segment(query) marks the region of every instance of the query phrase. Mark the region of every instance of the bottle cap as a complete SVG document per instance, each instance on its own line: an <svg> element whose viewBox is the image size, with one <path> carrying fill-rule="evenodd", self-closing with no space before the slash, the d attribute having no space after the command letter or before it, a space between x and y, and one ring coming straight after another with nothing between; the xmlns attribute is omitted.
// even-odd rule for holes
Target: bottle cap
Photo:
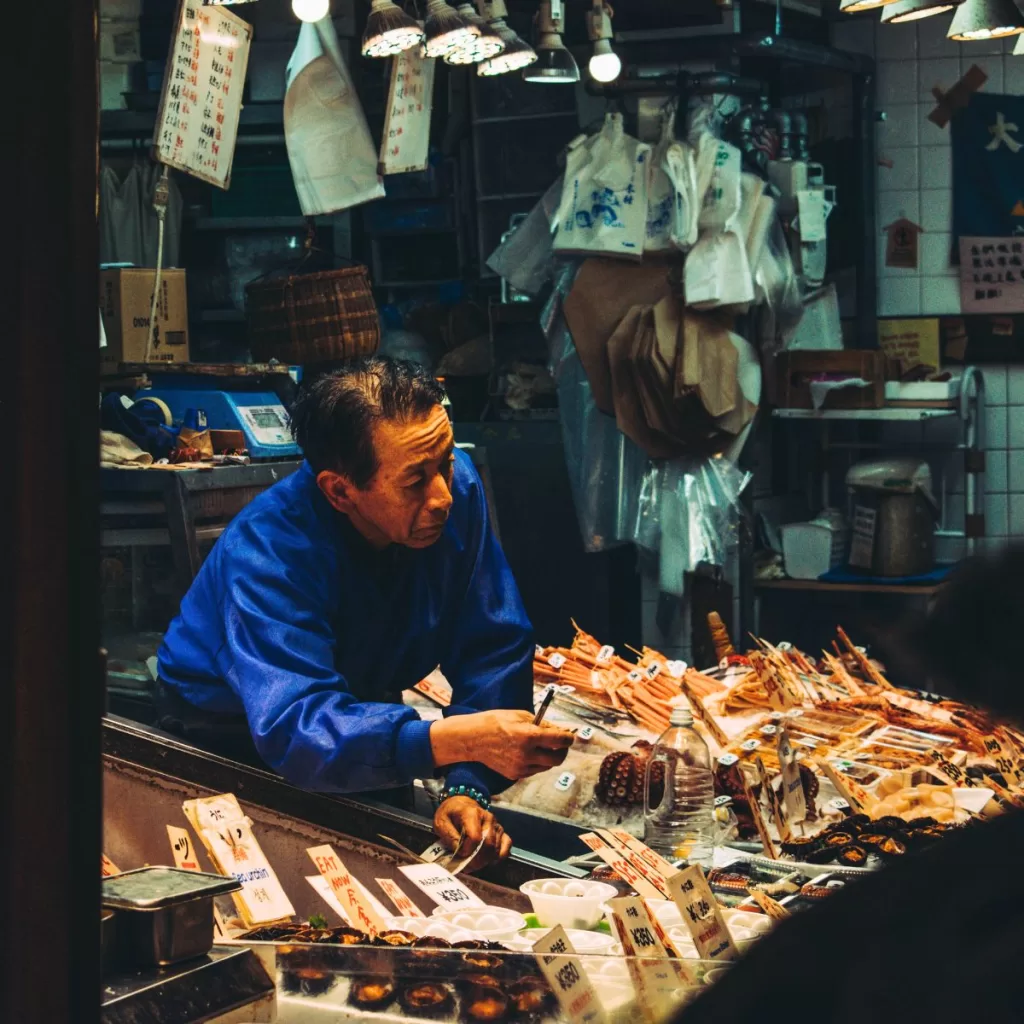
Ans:
<svg viewBox="0 0 1024 1024"><path fill-rule="evenodd" d="M692 713L688 705L677 705L672 708L670 719L670 726L680 726L684 727L693 725L693 718Z"/></svg>

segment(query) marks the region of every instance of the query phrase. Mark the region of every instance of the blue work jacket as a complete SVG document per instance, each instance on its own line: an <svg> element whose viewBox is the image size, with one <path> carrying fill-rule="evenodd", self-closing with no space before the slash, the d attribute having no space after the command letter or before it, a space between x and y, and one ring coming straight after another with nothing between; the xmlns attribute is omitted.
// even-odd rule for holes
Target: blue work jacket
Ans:
<svg viewBox="0 0 1024 1024"><path fill-rule="evenodd" d="M159 677L193 706L219 713L245 713L259 755L290 782L307 790L353 792L398 786L435 775L427 723L401 701L401 693L440 666L454 690L448 715L501 708L531 709L533 644L530 625L511 571L490 527L482 483L468 456L456 449L452 509L441 538L428 549L373 548L323 496L308 463L258 497L232 521L204 563L158 651ZM481 764L463 763L447 771L447 784L472 786L489 795L510 782Z"/></svg>

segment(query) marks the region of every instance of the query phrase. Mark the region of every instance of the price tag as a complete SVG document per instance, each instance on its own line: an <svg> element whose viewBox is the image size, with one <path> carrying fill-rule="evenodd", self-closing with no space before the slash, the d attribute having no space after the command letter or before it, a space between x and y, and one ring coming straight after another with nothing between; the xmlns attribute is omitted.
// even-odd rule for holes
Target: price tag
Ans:
<svg viewBox="0 0 1024 1024"><path fill-rule="evenodd" d="M385 878L377 878L376 882L395 906L401 916L423 918L427 917L403 890L393 880Z"/></svg>
<svg viewBox="0 0 1024 1024"><path fill-rule="evenodd" d="M643 842L624 830L614 829L607 830L597 829L596 833L614 848L620 848L638 871L661 891L663 896L668 899L668 891L664 884L665 880L675 874L677 869Z"/></svg>
<svg viewBox="0 0 1024 1024"><path fill-rule="evenodd" d="M679 908L683 921L690 932L701 960L734 960L738 952L722 916L720 907L715 899L699 865L692 865L674 876L668 881L673 900Z"/></svg>
<svg viewBox="0 0 1024 1024"><path fill-rule="evenodd" d="M637 897L619 897L608 901L616 931L626 956L630 958L629 968L637 990L648 1011L655 1020L666 1020L677 1005L682 981L675 962L669 959L667 950L660 937L659 932L643 901Z"/></svg>
<svg viewBox="0 0 1024 1024"><path fill-rule="evenodd" d="M658 676L664 668L659 662L654 662L649 666L647 667L646 672L647 678L652 680Z"/></svg>
<svg viewBox="0 0 1024 1024"><path fill-rule="evenodd" d="M937 750L928 751L928 755L941 773L947 777L955 786L961 786L972 788L976 785L974 780Z"/></svg>
<svg viewBox="0 0 1024 1024"><path fill-rule="evenodd" d="M330 845L323 845L318 847L308 848L307 853L338 899L348 919L355 927L365 929L373 938L381 931L386 930L386 925L382 918L363 896L358 885Z"/></svg>
<svg viewBox="0 0 1024 1024"><path fill-rule="evenodd" d="M729 768L737 764L739 760L738 756L731 753L720 755L718 759L718 764L725 768ZM755 745L754 749L758 748L755 740Z"/></svg>
<svg viewBox="0 0 1024 1024"><path fill-rule="evenodd" d="M166 828L175 865L181 870L196 871L201 870L197 857L187 830L167 824Z"/></svg>
<svg viewBox="0 0 1024 1024"><path fill-rule="evenodd" d="M840 813L846 814L845 812L851 809L849 802L843 798L834 798L828 802L827 807Z"/></svg>
<svg viewBox="0 0 1024 1024"><path fill-rule="evenodd" d="M766 724L760 728L759 732L764 736L768 737L773 736L778 732L778 727L773 724Z"/></svg>
<svg viewBox="0 0 1024 1024"><path fill-rule="evenodd" d="M791 823L803 822L807 815L807 808L799 764L789 738L788 730L781 728L778 734L777 749L783 784L782 794L786 810L786 820Z"/></svg>
<svg viewBox="0 0 1024 1024"><path fill-rule="evenodd" d="M101 877L108 877L122 873L118 867L104 854L101 853Z"/></svg>
<svg viewBox="0 0 1024 1024"><path fill-rule="evenodd" d="M790 911L780 903L767 894L753 887L750 891L751 896L768 917L775 921L781 921L791 916Z"/></svg>
<svg viewBox="0 0 1024 1024"><path fill-rule="evenodd" d="M686 695L692 711L720 748L728 745L729 740L714 718L707 710L702 699L684 681L682 687Z"/></svg>
<svg viewBox="0 0 1024 1024"><path fill-rule="evenodd" d="M779 855L768 829L761 806L745 776L741 780L747 802L766 855L772 859L777 860Z"/></svg>
<svg viewBox="0 0 1024 1024"><path fill-rule="evenodd" d="M581 840L591 849L625 882L645 899L662 899L662 892L638 872L626 857L623 849L609 847L597 836L591 833L580 836Z"/></svg>
<svg viewBox="0 0 1024 1024"><path fill-rule="evenodd" d="M615 648L609 644L601 647L596 657L596 663L601 664L607 664L611 662L615 654Z"/></svg>
<svg viewBox="0 0 1024 1024"><path fill-rule="evenodd" d="M576 776L571 772L564 772L559 775L554 784L554 788L560 792L568 792L576 780Z"/></svg>
<svg viewBox="0 0 1024 1024"><path fill-rule="evenodd" d="M837 791L857 813L870 813L876 802L875 798L852 779L835 771L827 761L808 758L809 762L827 776Z"/></svg>
<svg viewBox="0 0 1024 1024"><path fill-rule="evenodd" d="M760 741L756 739L748 739L741 744L741 749L747 752L752 752L760 748Z"/></svg>
<svg viewBox="0 0 1024 1024"><path fill-rule="evenodd" d="M553 990L563 1012L572 1024L605 1024L607 1018L593 985L583 968L562 926L558 925L553 928L533 946L539 968Z"/></svg>
<svg viewBox="0 0 1024 1024"><path fill-rule="evenodd" d="M991 734L983 738L983 743L986 751L990 756L995 766L1003 776L1008 788L1015 790L1020 790L1022 773L1014 760L995 734Z"/></svg>
<svg viewBox="0 0 1024 1024"><path fill-rule="evenodd" d="M684 675L688 667L686 661L674 660L666 663L666 669L671 677L677 679L681 679Z"/></svg>
<svg viewBox="0 0 1024 1024"><path fill-rule="evenodd" d="M535 645L535 658L543 658L544 654L544 648L539 645Z"/></svg>
<svg viewBox="0 0 1024 1024"><path fill-rule="evenodd" d="M305 876L305 880L330 907L344 924L354 926L345 909L324 876L318 874L311 876ZM357 879L353 879L358 891L364 899L375 911L384 920L392 916L390 911L365 888Z"/></svg>
<svg viewBox="0 0 1024 1024"><path fill-rule="evenodd" d="M577 739L584 742L589 741L594 735L595 729L590 726L585 726L577 732Z"/></svg>
<svg viewBox="0 0 1024 1024"><path fill-rule="evenodd" d="M642 673L638 670L634 669L627 674L627 680L633 683L640 682L643 678Z"/></svg>
<svg viewBox="0 0 1024 1024"><path fill-rule="evenodd" d="M234 795L229 793L184 802L183 809L219 873L234 878L242 884L241 891L232 893L232 899L246 926L250 928L289 919L294 915L295 911L252 831L251 821L246 817Z"/></svg>
<svg viewBox="0 0 1024 1024"><path fill-rule="evenodd" d="M450 685L443 684L439 679L428 677L415 685L413 689L433 701L441 707L449 707L451 703L452 693Z"/></svg>
<svg viewBox="0 0 1024 1024"><path fill-rule="evenodd" d="M449 852L445 846L439 842L435 842L420 854L420 860L427 863L434 863Z"/></svg>
<svg viewBox="0 0 1024 1024"><path fill-rule="evenodd" d="M547 660L549 665L556 670L559 670L565 664L566 660L565 656L560 653L556 652L550 655Z"/></svg>
<svg viewBox="0 0 1024 1024"><path fill-rule="evenodd" d="M457 908L485 905L481 899L448 871L433 864L402 865L398 869L438 906L449 908Z"/></svg>

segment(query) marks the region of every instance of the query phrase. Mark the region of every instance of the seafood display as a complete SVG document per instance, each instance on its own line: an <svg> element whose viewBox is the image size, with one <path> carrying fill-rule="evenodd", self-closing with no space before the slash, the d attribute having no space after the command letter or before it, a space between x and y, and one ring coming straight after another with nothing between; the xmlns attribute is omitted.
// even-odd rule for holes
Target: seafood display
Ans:
<svg viewBox="0 0 1024 1024"><path fill-rule="evenodd" d="M1024 804L1024 734L967 704L892 686L883 669L838 626L834 641L818 656L758 639L747 653L738 653L720 616L710 613L709 624L719 666L700 672L647 646L620 654L573 623L574 637L570 647L537 647L533 677L538 692L555 688L554 714L585 723L562 771L542 774L515 786L498 799L524 810L562 816L596 827L616 825L640 835L645 782L652 741L666 728L673 705L688 701L715 757L715 795L729 798L739 841L759 841L757 814L762 815L784 858L863 869L903 855L956 826ZM781 785L780 740L784 739L798 768L803 798L792 821ZM855 841L847 816L902 820L910 831L885 831L885 842ZM651 778L655 786L664 784L655 761Z"/></svg>

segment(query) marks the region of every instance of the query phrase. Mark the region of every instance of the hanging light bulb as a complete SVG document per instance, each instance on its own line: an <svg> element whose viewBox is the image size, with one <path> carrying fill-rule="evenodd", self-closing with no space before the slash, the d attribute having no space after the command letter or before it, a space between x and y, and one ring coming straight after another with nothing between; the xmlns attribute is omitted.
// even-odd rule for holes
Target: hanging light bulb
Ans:
<svg viewBox="0 0 1024 1024"><path fill-rule="evenodd" d="M317 22L324 18L329 12L329 0L292 0L292 11L301 22Z"/></svg>
<svg viewBox="0 0 1024 1024"><path fill-rule="evenodd" d="M588 36L593 42L593 53L588 64L588 72L595 81L602 83L614 81L620 74L622 65L620 59L611 47L612 29L611 19L613 13L611 7L600 0L595 0L587 18Z"/></svg>
<svg viewBox="0 0 1024 1024"><path fill-rule="evenodd" d="M426 57L433 58L445 57L453 49L464 49L471 45L473 37L477 36L479 30L474 26L469 25L445 0L428 0L425 27L424 53Z"/></svg>
<svg viewBox="0 0 1024 1024"><path fill-rule="evenodd" d="M964 0L898 0L882 9L881 20L882 24L898 24L918 20L952 10L956 6Z"/></svg>
<svg viewBox="0 0 1024 1024"><path fill-rule="evenodd" d="M389 57L414 47L423 42L425 35L421 25L394 3L394 0L372 0L371 9L368 16L362 42L361 53L367 57Z"/></svg>
<svg viewBox="0 0 1024 1024"><path fill-rule="evenodd" d="M525 70L523 76L525 81L533 83L570 84L579 81L579 70L575 60L564 44L561 37L564 21L562 0L543 0L535 20L537 40L536 49L539 59Z"/></svg>
<svg viewBox="0 0 1024 1024"><path fill-rule="evenodd" d="M1013 0L966 0L956 9L947 34L948 39L964 42L1004 37L1024 32L1024 19Z"/></svg>
<svg viewBox="0 0 1024 1024"><path fill-rule="evenodd" d="M459 4L456 9L458 14L469 25L477 29L478 33L468 46L452 48L444 57L445 62L451 65L465 65L480 62L496 56L504 50L505 43L495 29L486 23L467 1Z"/></svg>

